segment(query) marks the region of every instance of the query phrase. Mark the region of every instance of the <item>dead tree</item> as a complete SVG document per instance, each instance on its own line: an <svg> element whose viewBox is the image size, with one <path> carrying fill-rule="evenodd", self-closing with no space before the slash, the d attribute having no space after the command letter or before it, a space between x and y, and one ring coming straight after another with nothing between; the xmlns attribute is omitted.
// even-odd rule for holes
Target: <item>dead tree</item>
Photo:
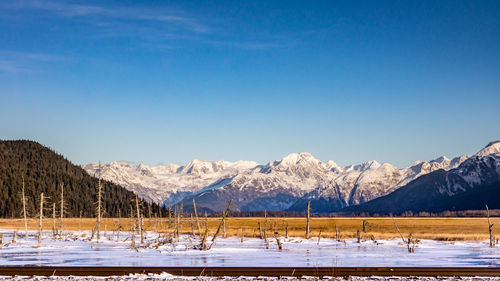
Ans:
<svg viewBox="0 0 500 281"><path fill-rule="evenodd" d="M43 209L44 195L42 191L41 195L40 206L39 224L39 228L38 243L38 247L41 247L42 241L42 237L43 219Z"/></svg>
<svg viewBox="0 0 500 281"><path fill-rule="evenodd" d="M195 236L194 223L193 215L191 213L190 218L191 216L190 222L192 234L192 236Z"/></svg>
<svg viewBox="0 0 500 281"><path fill-rule="evenodd" d="M208 225L206 224L204 235L203 235L200 247L200 250L207 250L207 245L206 241L207 243L208 233Z"/></svg>
<svg viewBox="0 0 500 281"><path fill-rule="evenodd" d="M276 238L276 240L278 247L279 251L283 250L282 249L282 242L280 238Z"/></svg>
<svg viewBox="0 0 500 281"><path fill-rule="evenodd" d="M263 237L265 243L266 249L269 249L269 242L267 238L267 224L265 220L264 224Z"/></svg>
<svg viewBox="0 0 500 281"><path fill-rule="evenodd" d="M245 232L245 228L246 227L242 226L241 231L241 243L245 242L244 241Z"/></svg>
<svg viewBox="0 0 500 281"><path fill-rule="evenodd" d="M224 224L225 221L227 216L228 216L230 208L232 201L233 200L230 200L227 207L226 211L224 212L222 217L221 222L218 227L212 239L212 242L209 248L207 249L211 249L211 248L214 244L216 239L219 234L223 224Z"/></svg>
<svg viewBox="0 0 500 281"><path fill-rule="evenodd" d="M410 231L408 238L409 239L405 239L399 228L397 223L395 219L393 217L393 221L398 232L403 242L407 247L409 253L414 253L414 249L415 247L416 241L413 237L412 233Z"/></svg>
<svg viewBox="0 0 500 281"><path fill-rule="evenodd" d="M336 236L336 240L339 241L340 241L339 236L339 229L337 224L335 224Z"/></svg>
<svg viewBox="0 0 500 281"><path fill-rule="evenodd" d="M134 224L131 230L132 230L131 245L130 247L133 249L136 249L135 238L135 222Z"/></svg>
<svg viewBox="0 0 500 281"><path fill-rule="evenodd" d="M365 220L363 220L362 225L363 234L364 233L368 232L367 231L368 222Z"/></svg>
<svg viewBox="0 0 500 281"><path fill-rule="evenodd" d="M494 248L495 246L495 237L493 232L493 228L494 224L492 224L490 220L489 209L487 205L486 206L485 204L487 213L488 221L488 225L490 241L489 243L491 248Z"/></svg>
<svg viewBox="0 0 500 281"><path fill-rule="evenodd" d="M360 230L358 229L356 233L357 241L357 243L361 243L361 241Z"/></svg>
<svg viewBox="0 0 500 281"><path fill-rule="evenodd" d="M101 165L99 161L99 168L98 185L97 212L96 232L97 236L97 240L98 244L100 240L100 235L101 215L101 198L102 194L101 177Z"/></svg>
<svg viewBox="0 0 500 281"><path fill-rule="evenodd" d="M27 216L26 209L26 205L25 190L25 186L24 175L22 178L22 191L23 209L24 222L25 228L25 239L28 235Z"/></svg>
<svg viewBox="0 0 500 281"><path fill-rule="evenodd" d="M4 248L3 247L3 233L0 233L0 249Z"/></svg>
<svg viewBox="0 0 500 281"><path fill-rule="evenodd" d="M169 205L168 212L168 228L171 228L172 226L172 209L171 205Z"/></svg>
<svg viewBox="0 0 500 281"><path fill-rule="evenodd" d="M82 217L82 212L80 209L79 224L78 230L80 233L81 229Z"/></svg>
<svg viewBox="0 0 500 281"><path fill-rule="evenodd" d="M141 230L141 244L144 244L144 231L145 233L144 227L145 229L144 224L144 214L141 213L140 219L141 218L139 223L140 223L139 227Z"/></svg>
<svg viewBox="0 0 500 281"><path fill-rule="evenodd" d="M195 215L198 230L198 234L201 238L201 229L198 215L195 199L193 199L193 207Z"/></svg>
<svg viewBox="0 0 500 281"><path fill-rule="evenodd" d="M183 224L182 226L183 218L183 203L181 200L180 205L180 209L178 213L179 217L179 226L178 224L179 230L179 234L182 234L182 228Z"/></svg>
<svg viewBox="0 0 500 281"><path fill-rule="evenodd" d="M307 212L306 227L306 231L305 238L308 239L310 238L310 201L308 201L307 204Z"/></svg>
<svg viewBox="0 0 500 281"><path fill-rule="evenodd" d="M61 194L60 211L60 229L61 235L63 234L63 230L64 210L64 185L65 184L61 183Z"/></svg>
<svg viewBox="0 0 500 281"><path fill-rule="evenodd" d="M52 217L53 226L52 224L53 238L55 241L57 233L56 226L56 205L57 204L53 203L53 219Z"/></svg>
<svg viewBox="0 0 500 281"><path fill-rule="evenodd" d="M137 222L140 238L141 236L141 243L143 243L143 232L141 219L141 215L139 205L139 201L137 193L136 195L136 206L137 218Z"/></svg>

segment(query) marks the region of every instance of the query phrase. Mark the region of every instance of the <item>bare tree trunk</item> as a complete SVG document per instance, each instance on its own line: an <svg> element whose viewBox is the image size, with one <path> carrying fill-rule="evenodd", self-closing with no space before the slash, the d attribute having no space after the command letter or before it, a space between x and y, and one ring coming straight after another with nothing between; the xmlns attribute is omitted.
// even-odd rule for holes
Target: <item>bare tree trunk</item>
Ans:
<svg viewBox="0 0 500 281"><path fill-rule="evenodd" d="M493 233L493 228L494 224L491 223L489 213L489 209L487 205L486 206L488 220L488 224L490 240L490 247L493 248L495 247L495 237Z"/></svg>
<svg viewBox="0 0 500 281"><path fill-rule="evenodd" d="M168 215L168 228L171 228L172 226L172 215L171 217L172 212L172 208L169 204Z"/></svg>
<svg viewBox="0 0 500 281"><path fill-rule="evenodd" d="M360 231L358 228L356 235L357 239L357 243L361 243Z"/></svg>
<svg viewBox="0 0 500 281"><path fill-rule="evenodd" d="M64 185L65 184L61 183L61 195L60 210L61 214L60 215L60 228L61 234L63 233L63 229L64 211Z"/></svg>
<svg viewBox="0 0 500 281"><path fill-rule="evenodd" d="M144 244L144 231L145 233L144 228L144 216L145 215L141 214L140 218L140 223L139 227L141 230L141 244Z"/></svg>
<svg viewBox="0 0 500 281"><path fill-rule="evenodd" d="M336 235L336 240L339 241L339 229L337 224L335 225Z"/></svg>
<svg viewBox="0 0 500 281"><path fill-rule="evenodd" d="M140 212L139 205L138 195L136 193L136 206L137 222L139 233L139 234L141 237L141 241L143 241L142 224L141 220L141 216Z"/></svg>
<svg viewBox="0 0 500 281"><path fill-rule="evenodd" d="M56 205L57 204L53 203L53 216L52 220L53 224L52 228L53 232L53 238L55 241L57 232L56 229Z"/></svg>
<svg viewBox="0 0 500 281"><path fill-rule="evenodd" d="M24 177L23 175L22 182L22 191L23 209L24 222L25 228L25 239L28 235L27 216L26 209L26 205L25 190L25 186Z"/></svg>
<svg viewBox="0 0 500 281"><path fill-rule="evenodd" d="M205 232L204 233L201 243L200 249L203 250L207 250L207 246L206 243L208 235L208 224L206 224Z"/></svg>
<svg viewBox="0 0 500 281"><path fill-rule="evenodd" d="M282 240L281 242L280 238L276 238L277 243L279 251L283 250L282 249Z"/></svg>
<svg viewBox="0 0 500 281"><path fill-rule="evenodd" d="M136 248L135 239L135 222L132 228L131 246L131 248L135 249Z"/></svg>
<svg viewBox="0 0 500 281"><path fill-rule="evenodd" d="M286 225L286 237L288 240L289 236L289 224L287 220Z"/></svg>
<svg viewBox="0 0 500 281"><path fill-rule="evenodd" d="M178 213L179 217L179 234L182 234L182 228L183 224L182 226L183 218L183 202L181 201L180 205L180 209Z"/></svg>
<svg viewBox="0 0 500 281"><path fill-rule="evenodd" d="M227 207L226 211L223 214L223 216L221 222L218 227L216 232L215 233L212 239L212 243L209 248L209 249L213 246L218 235L220 231L223 224L224 224L225 220L229 213L230 208L232 201L233 200L230 200Z"/></svg>
<svg viewBox="0 0 500 281"><path fill-rule="evenodd" d="M42 241L42 237L43 219L43 205L44 197L43 192L41 193L40 208L39 226L38 247L41 247Z"/></svg>
<svg viewBox="0 0 500 281"><path fill-rule="evenodd" d="M99 161L99 169L98 188L98 197L97 216L97 222L96 226L97 236L97 240L98 244L100 240L100 234L101 216L101 199L102 193L101 188L102 190L101 183L101 165Z"/></svg>
<svg viewBox="0 0 500 281"><path fill-rule="evenodd" d="M194 223L194 219L192 214L191 213L191 218L190 222L191 226L192 235L195 236Z"/></svg>
<svg viewBox="0 0 500 281"><path fill-rule="evenodd" d="M155 233L159 232L158 231L158 216L159 215L155 214Z"/></svg>
<svg viewBox="0 0 500 281"><path fill-rule="evenodd" d="M246 227L242 226L241 231L241 243L245 242L244 241L245 233L245 228Z"/></svg>
<svg viewBox="0 0 500 281"><path fill-rule="evenodd" d="M193 207L195 215L198 231L199 236L201 237L201 229L198 215L195 199L193 199Z"/></svg>
<svg viewBox="0 0 500 281"><path fill-rule="evenodd" d="M406 240L400 230L397 224L395 219L393 217L393 221L398 232L404 244L406 244L407 248L409 253L413 253L414 251L414 245L412 248L411 243L413 243L412 233L409 234L409 238Z"/></svg>
<svg viewBox="0 0 500 281"><path fill-rule="evenodd" d="M17 230L15 230L13 234L13 238L12 243L17 243Z"/></svg>
<svg viewBox="0 0 500 281"><path fill-rule="evenodd" d="M82 211L80 210L79 224L78 231L79 233L81 230L82 216Z"/></svg>
<svg viewBox="0 0 500 281"><path fill-rule="evenodd" d="M310 238L310 201L308 201L307 204L307 212L306 229L306 233L305 238L308 239Z"/></svg>
<svg viewBox="0 0 500 281"><path fill-rule="evenodd" d="M269 249L269 243L267 237L267 212L265 209L264 213L265 217L264 215L264 221L263 234L263 238L265 243L266 249Z"/></svg>
<svg viewBox="0 0 500 281"><path fill-rule="evenodd" d="M4 234L0 233L0 249L4 248L3 247L3 235Z"/></svg>

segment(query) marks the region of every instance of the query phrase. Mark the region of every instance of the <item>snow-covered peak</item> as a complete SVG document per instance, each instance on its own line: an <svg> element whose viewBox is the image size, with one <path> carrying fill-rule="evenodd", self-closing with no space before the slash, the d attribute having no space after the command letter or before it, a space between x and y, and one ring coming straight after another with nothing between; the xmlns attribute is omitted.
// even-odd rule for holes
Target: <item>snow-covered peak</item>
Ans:
<svg viewBox="0 0 500 281"><path fill-rule="evenodd" d="M365 171L369 169L376 169L381 166L380 165L377 161L373 160L372 161L364 162L364 163L353 166L351 165L353 170L361 172Z"/></svg>
<svg viewBox="0 0 500 281"><path fill-rule="evenodd" d="M292 165L304 163L312 162L316 163L320 161L313 157L310 153L306 152L303 152L299 153L292 153L286 156L279 161L279 164L284 165Z"/></svg>
<svg viewBox="0 0 500 281"><path fill-rule="evenodd" d="M337 163L332 160L328 160L325 164L326 169L333 172L338 173L339 173L343 172L343 168L337 164Z"/></svg>
<svg viewBox="0 0 500 281"><path fill-rule="evenodd" d="M477 156L481 157L483 156L490 155L488 154L500 153L500 141L495 141L491 142L484 148L474 155Z"/></svg>
<svg viewBox="0 0 500 281"><path fill-rule="evenodd" d="M439 157L430 161L432 163L450 163L451 160L445 156L440 156L442 157Z"/></svg>

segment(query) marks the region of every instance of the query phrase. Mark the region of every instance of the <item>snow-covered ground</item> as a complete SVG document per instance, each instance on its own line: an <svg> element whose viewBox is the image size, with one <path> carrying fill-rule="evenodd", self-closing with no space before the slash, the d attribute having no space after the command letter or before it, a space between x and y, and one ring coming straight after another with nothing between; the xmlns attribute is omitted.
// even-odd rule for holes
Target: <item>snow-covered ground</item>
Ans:
<svg viewBox="0 0 500 281"><path fill-rule="evenodd" d="M363 277L353 276L348 278L340 277L325 277L321 278L304 276L302 277L224 277L210 277L204 276L196 277L174 276L167 274L151 274L149 275L137 274L126 276L109 276L105 277L83 276L69 276L65 277L55 276L46 277L38 276L31 277L25 276L7 277L0 276L0 281L37 280L41 281L58 280L81 280L79 281L88 280L88 281L95 280L121 280L125 281L132 280L145 280L149 281L156 280L189 280L212 281L226 280L257 281L293 281L298 280L302 281L317 280L348 281L365 281L369 280L384 281L410 281L408 280L423 281L489 281L500 280L500 277L397 277L393 276L389 277L378 277L380 276Z"/></svg>
<svg viewBox="0 0 500 281"><path fill-rule="evenodd" d="M317 239L292 238L288 239L281 238L283 242L283 251L278 250L276 239L270 238L270 249L265 249L264 240L255 238L246 238L242 244L239 237L217 238L212 249L204 252L193 248L199 244L199 240L189 235L182 236L178 243L168 243L155 247L158 234L148 233L143 246L136 234L137 249L131 249L130 233L121 232L118 242L111 231L101 237L101 243L88 241L89 232L73 233L64 239L52 240L50 232L45 232L42 247L37 248L37 232L30 232L27 238L19 234L16 243L11 243L13 236L13 230L0 229L0 233L4 233L3 240L3 247L0 251L0 265L12 265L119 266L285 266L500 266L500 248L489 248L487 241L479 242L448 242L425 240L416 245L415 253L409 253L400 240L363 241L360 245L351 239L340 241L332 239L322 239L318 245Z"/></svg>

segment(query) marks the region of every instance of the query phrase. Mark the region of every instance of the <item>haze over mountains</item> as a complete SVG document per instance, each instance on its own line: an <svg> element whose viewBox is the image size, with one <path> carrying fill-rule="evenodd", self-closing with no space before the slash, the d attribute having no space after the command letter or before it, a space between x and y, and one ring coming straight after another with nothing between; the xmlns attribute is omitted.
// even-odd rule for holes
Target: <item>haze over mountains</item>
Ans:
<svg viewBox="0 0 500 281"><path fill-rule="evenodd" d="M301 211L305 209L307 201L311 202L312 209L317 212L334 212L347 207L359 205L390 194L397 190L408 190L408 185L415 186L415 181L430 173L434 178L436 173L447 174L446 170L454 174L460 174L467 184L459 187L457 182L442 185L437 191L441 194L455 195L459 191L467 191L475 187L474 183L492 183L500 179L499 156L500 142L493 142L472 157L466 155L450 159L443 156L427 162L417 161L407 168L399 169L388 163L379 164L375 161L345 167L341 167L331 160L324 162L318 160L308 153L293 153L280 160L272 161L264 165L249 161L239 161L235 162L194 160L185 166L173 165L150 167L142 164L136 165L125 162L112 162L102 166L102 177L121 185L148 200L169 205L183 201L185 206L189 206L194 198L201 207L216 211L222 210L230 199L233 199L233 210L250 211L258 210ZM489 180L484 180L480 172L463 175L457 171L476 169L481 161L488 161L494 167L494 172L490 171ZM94 174L99 165L90 163L84 167L88 173ZM412 190L411 193L421 193L421 190Z"/></svg>

